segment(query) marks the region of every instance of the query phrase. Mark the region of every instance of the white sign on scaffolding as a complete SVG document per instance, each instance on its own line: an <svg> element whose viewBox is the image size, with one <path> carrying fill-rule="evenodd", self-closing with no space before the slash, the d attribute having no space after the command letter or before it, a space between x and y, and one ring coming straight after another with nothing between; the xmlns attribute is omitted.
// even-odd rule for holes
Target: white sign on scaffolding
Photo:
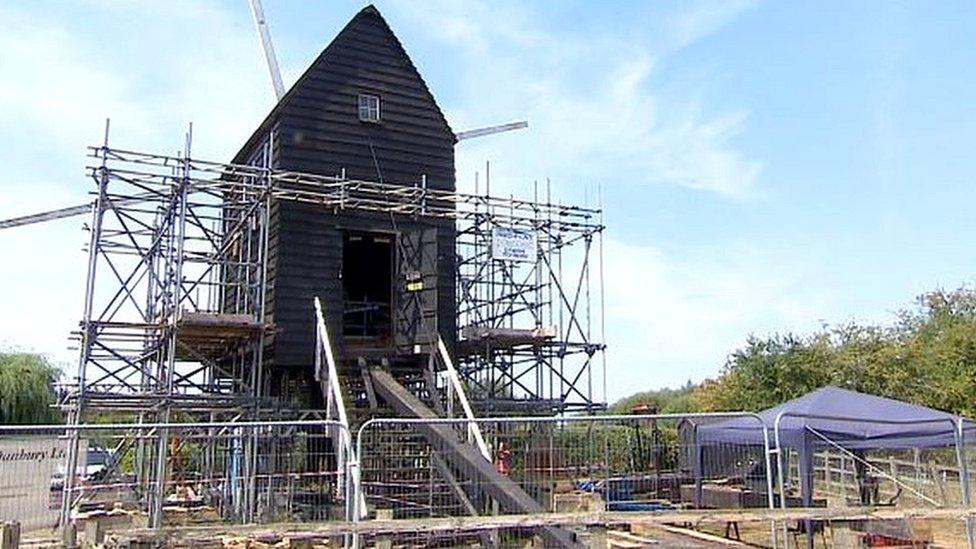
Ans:
<svg viewBox="0 0 976 549"><path fill-rule="evenodd" d="M533 231L511 228L497 227L492 229L492 258L496 260L523 262L535 262L537 258L537 234Z"/></svg>

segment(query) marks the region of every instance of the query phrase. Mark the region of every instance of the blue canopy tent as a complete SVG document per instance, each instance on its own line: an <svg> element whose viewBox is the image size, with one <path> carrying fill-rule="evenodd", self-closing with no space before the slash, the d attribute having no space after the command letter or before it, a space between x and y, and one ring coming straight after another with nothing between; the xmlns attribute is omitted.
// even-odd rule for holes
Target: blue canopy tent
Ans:
<svg viewBox="0 0 976 549"><path fill-rule="evenodd" d="M783 446L799 447L815 432L848 449L898 449L952 445L955 441L957 416L946 412L873 395L827 386L757 414L770 430L770 438L779 416L779 440ZM697 430L698 442L703 444L752 442L762 444L764 435L758 421L743 417L701 426ZM966 430L973 428L973 422L965 420Z"/></svg>
<svg viewBox="0 0 976 549"><path fill-rule="evenodd" d="M794 449L799 460L800 494L804 507L813 505L813 455L818 451L841 448L846 451L950 447L961 449L963 440L972 440L976 427L973 422L946 412L873 395L827 386L757 414L766 428L753 418L740 418L697 426L695 433L696 448L734 444L764 445L766 435L771 448ZM960 453L960 460L963 476L966 470ZM781 505L785 506L785 498L781 498ZM777 460L783 459L780 451ZM698 462L697 474L701 470Z"/></svg>

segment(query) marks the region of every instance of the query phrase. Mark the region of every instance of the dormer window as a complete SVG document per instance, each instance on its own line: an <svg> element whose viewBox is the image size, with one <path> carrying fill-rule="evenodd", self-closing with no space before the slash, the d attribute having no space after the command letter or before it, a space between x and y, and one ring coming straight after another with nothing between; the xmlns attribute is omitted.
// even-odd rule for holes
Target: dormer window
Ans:
<svg viewBox="0 0 976 549"><path fill-rule="evenodd" d="M372 94L358 94L358 105L359 119L364 122L376 123L380 122L380 97Z"/></svg>

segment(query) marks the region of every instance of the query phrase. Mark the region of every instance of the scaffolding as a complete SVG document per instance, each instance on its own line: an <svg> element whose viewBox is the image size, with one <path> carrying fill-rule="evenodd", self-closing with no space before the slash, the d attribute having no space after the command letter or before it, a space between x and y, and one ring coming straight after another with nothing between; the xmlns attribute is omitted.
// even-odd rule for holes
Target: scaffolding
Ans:
<svg viewBox="0 0 976 549"><path fill-rule="evenodd" d="M272 187L266 166L225 166L191 159L192 126L179 156L154 155L109 148L108 123L102 147L90 147L88 173L95 184L92 218L89 226L88 261L84 308L77 339L79 350L78 381L64 390L58 400L67 413L69 425L86 424L105 411L128 418L138 424L168 424L175 418L194 421L238 420L258 418L263 341L270 327L265 322L264 306L268 211ZM133 471L140 485L154 487L140 496L149 508L154 525L159 525L168 471L171 439L167 429L158 429L152 437L138 437L133 449ZM241 440L245 475L251 478L241 510L254 509L253 469L257 459L257 435ZM68 524L76 475L68 474L65 481L61 523ZM73 432L66 471L76 471L79 461L78 431Z"/></svg>
<svg viewBox="0 0 976 549"><path fill-rule="evenodd" d="M237 412L255 407L259 396L263 340L270 327L265 322L264 305L268 211L271 195L270 171L263 167L219 165L190 158L191 133L187 134L182 156L163 156L109 148L107 131L104 145L90 148L88 173L95 183L93 212L89 230L87 282L84 310L77 339L79 345L78 386L61 397L77 423L87 411L110 409L155 415L162 420L174 409L191 413Z"/></svg>
<svg viewBox="0 0 976 549"><path fill-rule="evenodd" d="M471 198L471 210L458 215L458 322L461 337L458 348L460 368L468 382L471 394L490 415L509 414L545 415L605 409L606 360L604 339L602 249L603 225L601 209L553 203L548 180L541 198L539 184L533 184L533 200L491 198L490 181L486 176L485 193ZM499 249L499 239L512 236L525 242L530 251L521 256Z"/></svg>
<svg viewBox="0 0 976 549"><path fill-rule="evenodd" d="M377 212L392 216L454 221L457 233L457 346L458 372L480 412L548 414L598 409L604 406L605 368L602 313L602 214L599 209L565 205L537 196L530 200L429 189L423 180L400 185L277 170L271 165L272 134L247 165L216 163L191 157L192 126L181 153L172 156L111 148L107 124L103 145L89 148L88 174L94 183L84 310L76 340L79 348L78 381L63 391L59 399L71 425L87 423L102 412L127 413L140 424L168 423L174 420L235 421L275 417L289 403L275 402L263 387L263 352L274 327L266 310L270 211L274 201L293 201L320 205L324 211ZM158 488L147 497L159 516L168 464L167 433L162 429L151 442L142 436L136 452L136 474ZM526 256L516 260L496 253L500 230L532 242ZM257 438L243 442L244 462L256 468ZM70 446L68 470L74 470L78 460L77 444ZM244 509L253 508L253 493L245 496ZM448 380L443 376L437 383L449 394ZM69 474L65 489L70 493L73 478Z"/></svg>

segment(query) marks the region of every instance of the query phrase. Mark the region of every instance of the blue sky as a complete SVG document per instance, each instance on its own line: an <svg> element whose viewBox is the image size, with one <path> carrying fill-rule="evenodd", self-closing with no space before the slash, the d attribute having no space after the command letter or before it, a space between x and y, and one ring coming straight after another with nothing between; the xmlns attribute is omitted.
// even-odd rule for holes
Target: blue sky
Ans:
<svg viewBox="0 0 976 549"><path fill-rule="evenodd" d="M976 225L972 214L976 101L975 3L969 2L494 2L402 1L376 3L421 70L455 130L526 117L530 130L459 144L458 179L463 188L487 159L500 190L529 193L532 180L550 178L559 195L573 201L591 200L602 185L608 227L606 254L610 397L716 375L728 354L751 334L812 330L823 322L884 321L926 289L964 285L973 280L969 247ZM1 3L0 85L0 218L83 202L90 183L83 177L84 146L98 141L104 117L112 117L113 141L131 148L176 151L187 123L194 121L196 154L227 160L273 104L273 96L245 1L92 2L12 1ZM45 352L69 370L75 359L65 337L80 317L85 259L79 218L0 233L0 344ZM293 81L364 2L264 2L287 84Z"/></svg>

